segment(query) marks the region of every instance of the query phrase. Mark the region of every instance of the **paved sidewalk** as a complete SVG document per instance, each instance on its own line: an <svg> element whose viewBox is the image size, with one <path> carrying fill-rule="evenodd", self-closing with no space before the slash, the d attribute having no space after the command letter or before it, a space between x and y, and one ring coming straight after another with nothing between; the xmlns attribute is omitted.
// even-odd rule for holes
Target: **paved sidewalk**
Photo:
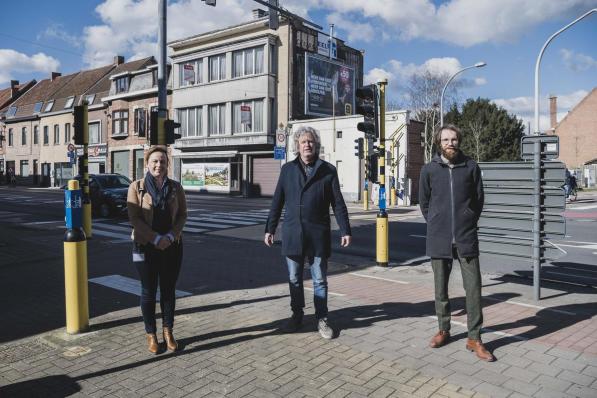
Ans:
<svg viewBox="0 0 597 398"><path fill-rule="evenodd" d="M152 356L146 350L140 311L135 307L91 319L92 332L71 337L61 329L0 346L0 397L62 397L66 396L99 397L221 397L498 397L597 397L597 322L594 290L561 291L546 286L543 290L544 299L537 305L531 301L532 287L498 276L484 275L485 341L499 361L485 364L464 349L466 334L463 296L459 270L455 268L451 284L454 315L452 343L439 349L429 349L426 344L437 328L433 307L433 289L429 265L383 269L375 267L357 269L332 262L330 278L330 316L339 330L339 335L331 341L322 340L316 332L312 303L309 298L304 327L298 334L286 335L277 331L288 315L287 285L281 284L248 290L234 290L191 296L178 300L175 334L184 348L182 352Z"/></svg>

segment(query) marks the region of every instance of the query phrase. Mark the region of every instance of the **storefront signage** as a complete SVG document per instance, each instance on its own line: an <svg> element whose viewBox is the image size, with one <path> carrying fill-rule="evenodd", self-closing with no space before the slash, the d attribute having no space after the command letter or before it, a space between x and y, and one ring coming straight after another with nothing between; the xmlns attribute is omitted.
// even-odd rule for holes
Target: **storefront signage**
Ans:
<svg viewBox="0 0 597 398"><path fill-rule="evenodd" d="M184 189L188 190L192 190L212 192L230 192L230 163L207 163L183 162L181 169L181 183Z"/></svg>
<svg viewBox="0 0 597 398"><path fill-rule="evenodd" d="M334 112L336 116L345 115L347 111L354 109L354 96L355 74L354 69L341 63L317 56L307 54L305 58L305 114L320 116L331 116Z"/></svg>
<svg viewBox="0 0 597 398"><path fill-rule="evenodd" d="M336 59L337 57L337 42L334 37L330 42L330 37L327 35L320 32L318 34L318 43L317 50L318 54ZM331 54L330 51L330 44L331 46Z"/></svg>

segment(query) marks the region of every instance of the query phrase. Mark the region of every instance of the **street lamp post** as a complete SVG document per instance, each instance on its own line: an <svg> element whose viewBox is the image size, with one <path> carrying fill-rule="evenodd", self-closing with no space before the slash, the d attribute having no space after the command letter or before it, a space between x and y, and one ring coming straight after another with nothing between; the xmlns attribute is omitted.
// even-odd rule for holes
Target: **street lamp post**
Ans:
<svg viewBox="0 0 597 398"><path fill-rule="evenodd" d="M466 70L473 68L478 68L483 67L487 65L485 62L479 62L475 64L461 69L452 75L445 84L442 90L440 98L440 126L443 126L443 99L446 89L449 84L457 75Z"/></svg>

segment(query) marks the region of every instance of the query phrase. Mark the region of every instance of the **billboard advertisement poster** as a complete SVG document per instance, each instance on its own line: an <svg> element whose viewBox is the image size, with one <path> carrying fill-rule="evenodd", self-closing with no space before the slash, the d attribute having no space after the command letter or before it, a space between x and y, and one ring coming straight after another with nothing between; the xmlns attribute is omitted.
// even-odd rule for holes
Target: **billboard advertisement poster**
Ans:
<svg viewBox="0 0 597 398"><path fill-rule="evenodd" d="M181 167L181 184L185 190L192 190L212 192L230 192L230 164L226 163L188 163L184 162Z"/></svg>
<svg viewBox="0 0 597 398"><path fill-rule="evenodd" d="M193 64L184 64L183 67L183 77L184 83L189 84L194 84L195 82L195 69Z"/></svg>
<svg viewBox="0 0 597 398"><path fill-rule="evenodd" d="M332 116L334 109L336 117L345 115L347 111L354 109L354 101L355 69L341 63L318 56L306 54L305 63L305 114L309 115L324 116ZM335 100L335 108L332 100Z"/></svg>

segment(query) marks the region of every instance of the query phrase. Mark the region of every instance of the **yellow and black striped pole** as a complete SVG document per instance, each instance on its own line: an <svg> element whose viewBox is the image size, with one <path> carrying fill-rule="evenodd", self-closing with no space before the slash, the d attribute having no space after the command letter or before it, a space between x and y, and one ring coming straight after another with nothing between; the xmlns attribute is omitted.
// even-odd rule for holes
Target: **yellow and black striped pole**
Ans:
<svg viewBox="0 0 597 398"><path fill-rule="evenodd" d="M82 226L83 211L82 204L82 194L77 180L69 180L68 189L65 193L65 208L66 232L64 236L64 259L65 281L66 325L67 333L74 334L86 331L89 327L88 283L87 266L87 245L86 236Z"/></svg>
<svg viewBox="0 0 597 398"><path fill-rule="evenodd" d="M376 221L376 259L377 265L387 267L389 262L388 237L388 216L386 210L385 166L385 90L387 83L387 78L377 82L379 89L379 177L379 210Z"/></svg>
<svg viewBox="0 0 597 398"><path fill-rule="evenodd" d="M396 190L395 167L395 151L396 143L394 139L391 140L390 151L391 155L390 162L390 170L391 174L390 179L390 206L394 207L396 204Z"/></svg>
<svg viewBox="0 0 597 398"><path fill-rule="evenodd" d="M363 194L363 210L369 210L368 181L368 175L369 163L368 154L369 140L367 136L365 136L364 141L364 158L365 170Z"/></svg>
<svg viewBox="0 0 597 398"><path fill-rule="evenodd" d="M88 127L88 106L85 101L82 106L83 108L82 114L83 146L83 154L81 162L81 168L80 173L82 176L83 220L83 227L87 239L92 239L92 204L90 199L89 188L88 157L89 132Z"/></svg>

